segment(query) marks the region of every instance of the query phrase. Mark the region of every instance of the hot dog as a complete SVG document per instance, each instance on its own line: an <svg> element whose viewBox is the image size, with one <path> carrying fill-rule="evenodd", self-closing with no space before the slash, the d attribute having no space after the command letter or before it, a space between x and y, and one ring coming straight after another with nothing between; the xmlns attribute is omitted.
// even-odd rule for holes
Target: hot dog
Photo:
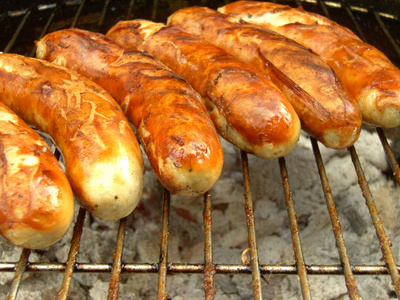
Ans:
<svg viewBox="0 0 400 300"><path fill-rule="evenodd" d="M175 27L143 20L118 22L107 34L120 44L131 49L147 52L165 64L178 74L187 80L200 94L205 100L207 108L220 134L225 138L243 150L263 158L275 158L285 155L296 145L300 132L300 125L298 117L290 104L280 91L269 80L266 76L251 66L239 60L232 55L210 43L187 33Z"/></svg>
<svg viewBox="0 0 400 300"><path fill-rule="evenodd" d="M160 181L171 193L189 196L197 196L206 192L213 186L221 174L223 161L223 154L218 135L201 98L186 81L176 75L162 64L151 57L139 52L124 53L124 49L107 36L78 29L69 29L51 33L47 35L37 43L37 57L57 63L76 71L97 83L110 93L120 105L128 118L137 129L138 135L148 156L150 162Z"/></svg>
<svg viewBox="0 0 400 300"><path fill-rule="evenodd" d="M15 245L32 249L44 248L53 244L65 234L72 222L74 211L74 197L69 183L61 167L43 138L30 127L12 111L0 102L0 157L1 169L0 192L2 196L0 200L0 234L7 240ZM0 85L0 93L5 88Z"/></svg>
<svg viewBox="0 0 400 300"><path fill-rule="evenodd" d="M281 5L271 3L251 1L239 1L227 5L219 9L219 11L240 19L260 25L275 31L309 48L324 59L336 73L343 86L356 100L360 108L364 121L376 126L387 127L396 127L400 125L400 70L395 67L385 55L374 47L363 42L353 33L349 30L328 19L316 14L307 12L300 8L296 9Z"/></svg>
<svg viewBox="0 0 400 300"><path fill-rule="evenodd" d="M129 214L138 203L142 190L143 161L137 140L129 124L118 105L111 96L100 87L84 77L76 73L45 61L13 54L0 54L0 83L1 89L0 100L20 116L25 122L50 135L60 150L64 158L67 176L74 192L78 197L81 205L96 216L105 220L117 220Z"/></svg>
<svg viewBox="0 0 400 300"><path fill-rule="evenodd" d="M178 26L186 31L209 41L235 55L246 62L255 66L269 75L271 79L290 101L297 113L302 123L302 127L312 136L316 138L329 148L346 148L352 145L358 138L362 122L360 111L355 100L342 89L333 71L320 57L294 42L282 36L268 30L257 29L249 24L222 14L214 10L204 7L189 7L177 11L169 17L168 24ZM286 75L279 74L280 71ZM275 71L275 66L279 71Z"/></svg>

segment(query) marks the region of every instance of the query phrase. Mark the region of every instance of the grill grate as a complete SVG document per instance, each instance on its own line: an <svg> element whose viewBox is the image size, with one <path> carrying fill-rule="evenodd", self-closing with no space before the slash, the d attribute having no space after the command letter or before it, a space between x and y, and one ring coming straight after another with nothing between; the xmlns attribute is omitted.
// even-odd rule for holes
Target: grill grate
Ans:
<svg viewBox="0 0 400 300"><path fill-rule="evenodd" d="M203 274L205 299L213 299L216 293L214 278L216 274L232 275L237 274L251 274L254 299L262 299L262 286L267 279L263 277L271 274L294 275L298 276L303 299L311 299L309 275L344 275L348 296L352 299L360 299L355 275L390 275L396 295L400 300L400 266L396 264L389 239L384 228L354 146L348 149L358 177L359 184L373 223L382 253L384 264L380 265L351 264L341 226L318 143L311 137L311 143L321 182L321 186L326 202L340 260L340 264L311 265L306 263L302 251L302 246L294 203L290 186L287 166L284 158L278 159L292 239L295 263L290 265L266 264L259 264L252 195L251 190L248 158L246 152L241 152L244 195L244 204L247 228L248 247L242 255L243 264L220 264L213 260L212 225L212 196L210 192L204 195L203 221L204 225L204 264L193 264L168 261L168 249L170 233L170 207L171 197L168 191L164 190L162 214L160 256L158 263L132 263L123 261L122 256L124 246L127 218L120 220L112 264L90 263L82 263L76 262L87 213L81 208L74 227L67 262L29 263L30 250L23 249L18 262L0 262L0 272L14 272L14 277L7 298L16 300L19 286L23 284L22 279L25 272L62 273L64 277L58 295L59 299L67 299L72 278L74 273L110 273L111 277L109 282L108 299L117 299L121 273L158 273L158 299L167 299L167 274ZM0 16L0 24L5 37L0 42L0 47L5 52L12 52L30 56L34 55L33 41L39 39L48 32L68 27L76 27L103 32L120 19L141 18L163 21L172 11L166 9L168 2L155 0L151 2L135 1L115 1L110 6L110 0L98 1L73 0L37 5L28 5L18 10L13 10L8 6ZM271 1L278 3L294 5L303 5L305 9L323 14L333 19L345 12L345 18L341 23L349 27L365 40L373 44L375 40L364 30L361 21L367 19L375 24L375 29L383 33L384 41L374 45L384 51L395 64L399 66L400 56L398 37L393 29L399 26L396 11L372 11L364 7L360 0L360 6L352 5L353 1L297 1ZM400 186L400 170L393 151L388 142L384 131L378 127L377 132L398 185ZM201 5L215 8L229 1L219 1L213 2L201 1ZM42 25L29 27L36 22ZM188 1L190 5L199 3Z"/></svg>

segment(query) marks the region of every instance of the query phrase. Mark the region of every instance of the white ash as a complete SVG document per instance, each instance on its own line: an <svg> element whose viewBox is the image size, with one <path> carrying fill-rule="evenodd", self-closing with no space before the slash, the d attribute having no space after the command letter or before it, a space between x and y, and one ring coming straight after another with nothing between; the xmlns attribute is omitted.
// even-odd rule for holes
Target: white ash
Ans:
<svg viewBox="0 0 400 300"><path fill-rule="evenodd" d="M304 257L307 264L339 264L339 258L311 144L308 138L303 136L294 150L285 158L289 175L289 181L297 215ZM367 207L358 185L358 180L348 151L328 149L319 145L341 223L350 260L354 264L383 264L381 260L382 255ZM283 265L294 264L294 256L278 160L264 160L248 155L260 264ZM225 151L225 164L221 178L212 190L213 218L213 259L216 264L241 264L241 253L248 247L242 182L243 178L239 150L222 140ZM157 263L159 259L160 239L162 215L162 188L147 162L144 180L145 188L141 203L127 221L123 261L127 263ZM363 130L356 149L387 233L392 242L394 255L398 264L400 257L399 198L400 192L393 179L386 176L388 165L377 133ZM171 200L169 254L169 262L203 263L203 198L188 199L172 195ZM102 221L87 215L77 261L88 263L112 263L118 228L118 223ZM17 299L55 299L63 277L62 273L28 273L24 275ZM110 274L96 274L74 273L69 291L70 299L103 299L107 297ZM120 299L156 299L158 274L122 274L120 280ZM252 299L251 275L230 275L216 274L215 279L216 299ZM202 274L177 274L167 277L167 292L172 300L204 298ZM297 275L266 275L269 284L262 284L264 299L301 299L301 290ZM344 276L308 275L313 299L348 299ZM393 296L393 289L389 275L355 276L363 299L387 299ZM41 251L33 251L29 259L32 262L66 262L72 234L72 229L55 245ZM18 260L21 250L1 240L1 262L13 262ZM13 273L0 273L0 298L5 298L10 287Z"/></svg>

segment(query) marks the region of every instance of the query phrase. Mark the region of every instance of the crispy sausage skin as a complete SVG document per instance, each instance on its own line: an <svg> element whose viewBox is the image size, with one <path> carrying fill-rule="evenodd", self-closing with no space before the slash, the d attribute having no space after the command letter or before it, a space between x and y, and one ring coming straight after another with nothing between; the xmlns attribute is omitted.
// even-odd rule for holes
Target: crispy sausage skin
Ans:
<svg viewBox="0 0 400 300"><path fill-rule="evenodd" d="M362 122L361 113L354 99L343 90L331 68L320 57L294 42L271 31L256 28L248 23L233 18L206 7L189 7L177 11L169 17L168 24L177 26L188 32L207 40L235 55L241 59L267 73L271 79L285 95L296 111L302 123L302 127L312 136L316 138L329 148L346 148L352 145L358 138ZM271 69L271 62L279 71ZM275 74L280 71L285 74Z"/></svg>
<svg viewBox="0 0 400 300"><path fill-rule="evenodd" d="M223 152L216 130L201 98L186 81L176 75L162 64L148 55L138 52L124 53L124 49L110 38L104 35L77 29L70 29L50 33L37 43L37 57L60 64L76 71L97 83L110 93L120 105L128 118L137 129L138 135L148 156L150 162L160 181L171 193L193 197L205 193L215 184L221 174L223 161Z"/></svg>
<svg viewBox="0 0 400 300"><path fill-rule="evenodd" d="M53 244L57 241L66 233L72 222L74 211L74 197L68 180L49 147L40 135L32 129L12 111L0 102L0 161L1 165L0 172L0 190L1 194L0 205L0 232L3 237L14 245L32 249L44 248ZM0 85L0 92L5 88Z"/></svg>
<svg viewBox="0 0 400 300"><path fill-rule="evenodd" d="M79 74L45 61L13 54L0 54L0 100L10 108L29 124L50 135L64 156L67 176L74 192L79 198L81 204L96 216L105 220L117 220L131 213L138 203L142 191L143 161L137 140L129 124L118 105L110 95L99 86Z"/></svg>
<svg viewBox="0 0 400 300"><path fill-rule="evenodd" d="M263 158L275 158L287 154L297 143L300 132L300 122L293 108L283 95L267 77L251 66L239 60L232 55L210 43L174 27L143 20L118 22L107 34L125 47L146 52L152 55L188 81L200 94L205 99L207 108L220 134L225 138L243 150Z"/></svg>
<svg viewBox="0 0 400 300"><path fill-rule="evenodd" d="M335 72L344 87L356 100L360 108L364 121L373 125L390 128L400 126L400 70L394 66L386 56L374 47L363 42L353 33L349 30L328 19L316 14L307 12L300 8L296 9L281 5L271 3L251 1L239 1L227 5L217 10L234 17L266 27L294 40L318 54L328 63Z"/></svg>

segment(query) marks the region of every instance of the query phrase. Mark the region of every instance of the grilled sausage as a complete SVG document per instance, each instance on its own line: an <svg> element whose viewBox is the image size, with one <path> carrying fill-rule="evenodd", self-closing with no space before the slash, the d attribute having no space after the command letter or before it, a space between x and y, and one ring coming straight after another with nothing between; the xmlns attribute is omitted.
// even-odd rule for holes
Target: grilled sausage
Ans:
<svg viewBox="0 0 400 300"><path fill-rule="evenodd" d="M0 232L3 237L14 245L32 249L44 248L53 244L65 234L72 222L74 211L74 197L69 183L61 167L43 138L30 127L12 111L0 102L0 161L1 165L0 172L0 191L2 196L0 200ZM0 95L4 89L0 84Z"/></svg>
<svg viewBox="0 0 400 300"><path fill-rule="evenodd" d="M108 37L98 33L94 33L78 29L69 29L50 33L37 43L37 57L51 61L72 69L87 77L97 83L110 93L120 105L128 118L137 129L138 135L148 156L150 162L160 181L171 193L189 196L197 196L206 192L213 186L221 174L223 161L223 154L218 135L201 98L186 81L176 75L162 64L151 57L139 52L124 53L124 49Z"/></svg>
<svg viewBox="0 0 400 300"><path fill-rule="evenodd" d="M343 86L356 100L360 108L364 121L377 126L386 127L395 127L400 125L400 72L383 53L372 46L362 42L356 35L349 30L328 19L313 13L306 12L301 8L296 9L281 5L270 3L264 3L252 1L239 1L227 5L219 9L220 12L260 25L275 31L309 48L322 57L336 73Z"/></svg>
<svg viewBox="0 0 400 300"><path fill-rule="evenodd" d="M329 148L346 148L352 145L358 138L362 122L360 112L356 102L341 88L333 71L320 57L294 42L282 36L268 30L257 29L249 24L235 19L211 9L204 7L189 7L177 11L169 17L168 24L177 26L190 33L201 37L234 54L241 59L267 73L271 79L286 96L296 111L301 121L303 128L312 136L316 138Z"/></svg>
<svg viewBox="0 0 400 300"><path fill-rule="evenodd" d="M210 43L187 33L175 27L143 20L118 22L107 34L123 46L149 53L172 69L176 73L186 79L200 94L205 100L207 108L220 134L225 138L243 150L263 158L274 158L282 156L289 152L297 143L300 131L300 124L297 116L289 102L267 77L254 68L239 60L232 55Z"/></svg>
<svg viewBox="0 0 400 300"><path fill-rule="evenodd" d="M129 124L118 105L110 95L97 85L76 73L42 60L11 54L0 54L0 85L2 89L0 95L0 100L20 116L25 122L50 135L64 156L67 176L74 192L79 198L81 205L96 216L105 220L117 220L129 214L138 203L142 190L143 161L137 140Z"/></svg>

